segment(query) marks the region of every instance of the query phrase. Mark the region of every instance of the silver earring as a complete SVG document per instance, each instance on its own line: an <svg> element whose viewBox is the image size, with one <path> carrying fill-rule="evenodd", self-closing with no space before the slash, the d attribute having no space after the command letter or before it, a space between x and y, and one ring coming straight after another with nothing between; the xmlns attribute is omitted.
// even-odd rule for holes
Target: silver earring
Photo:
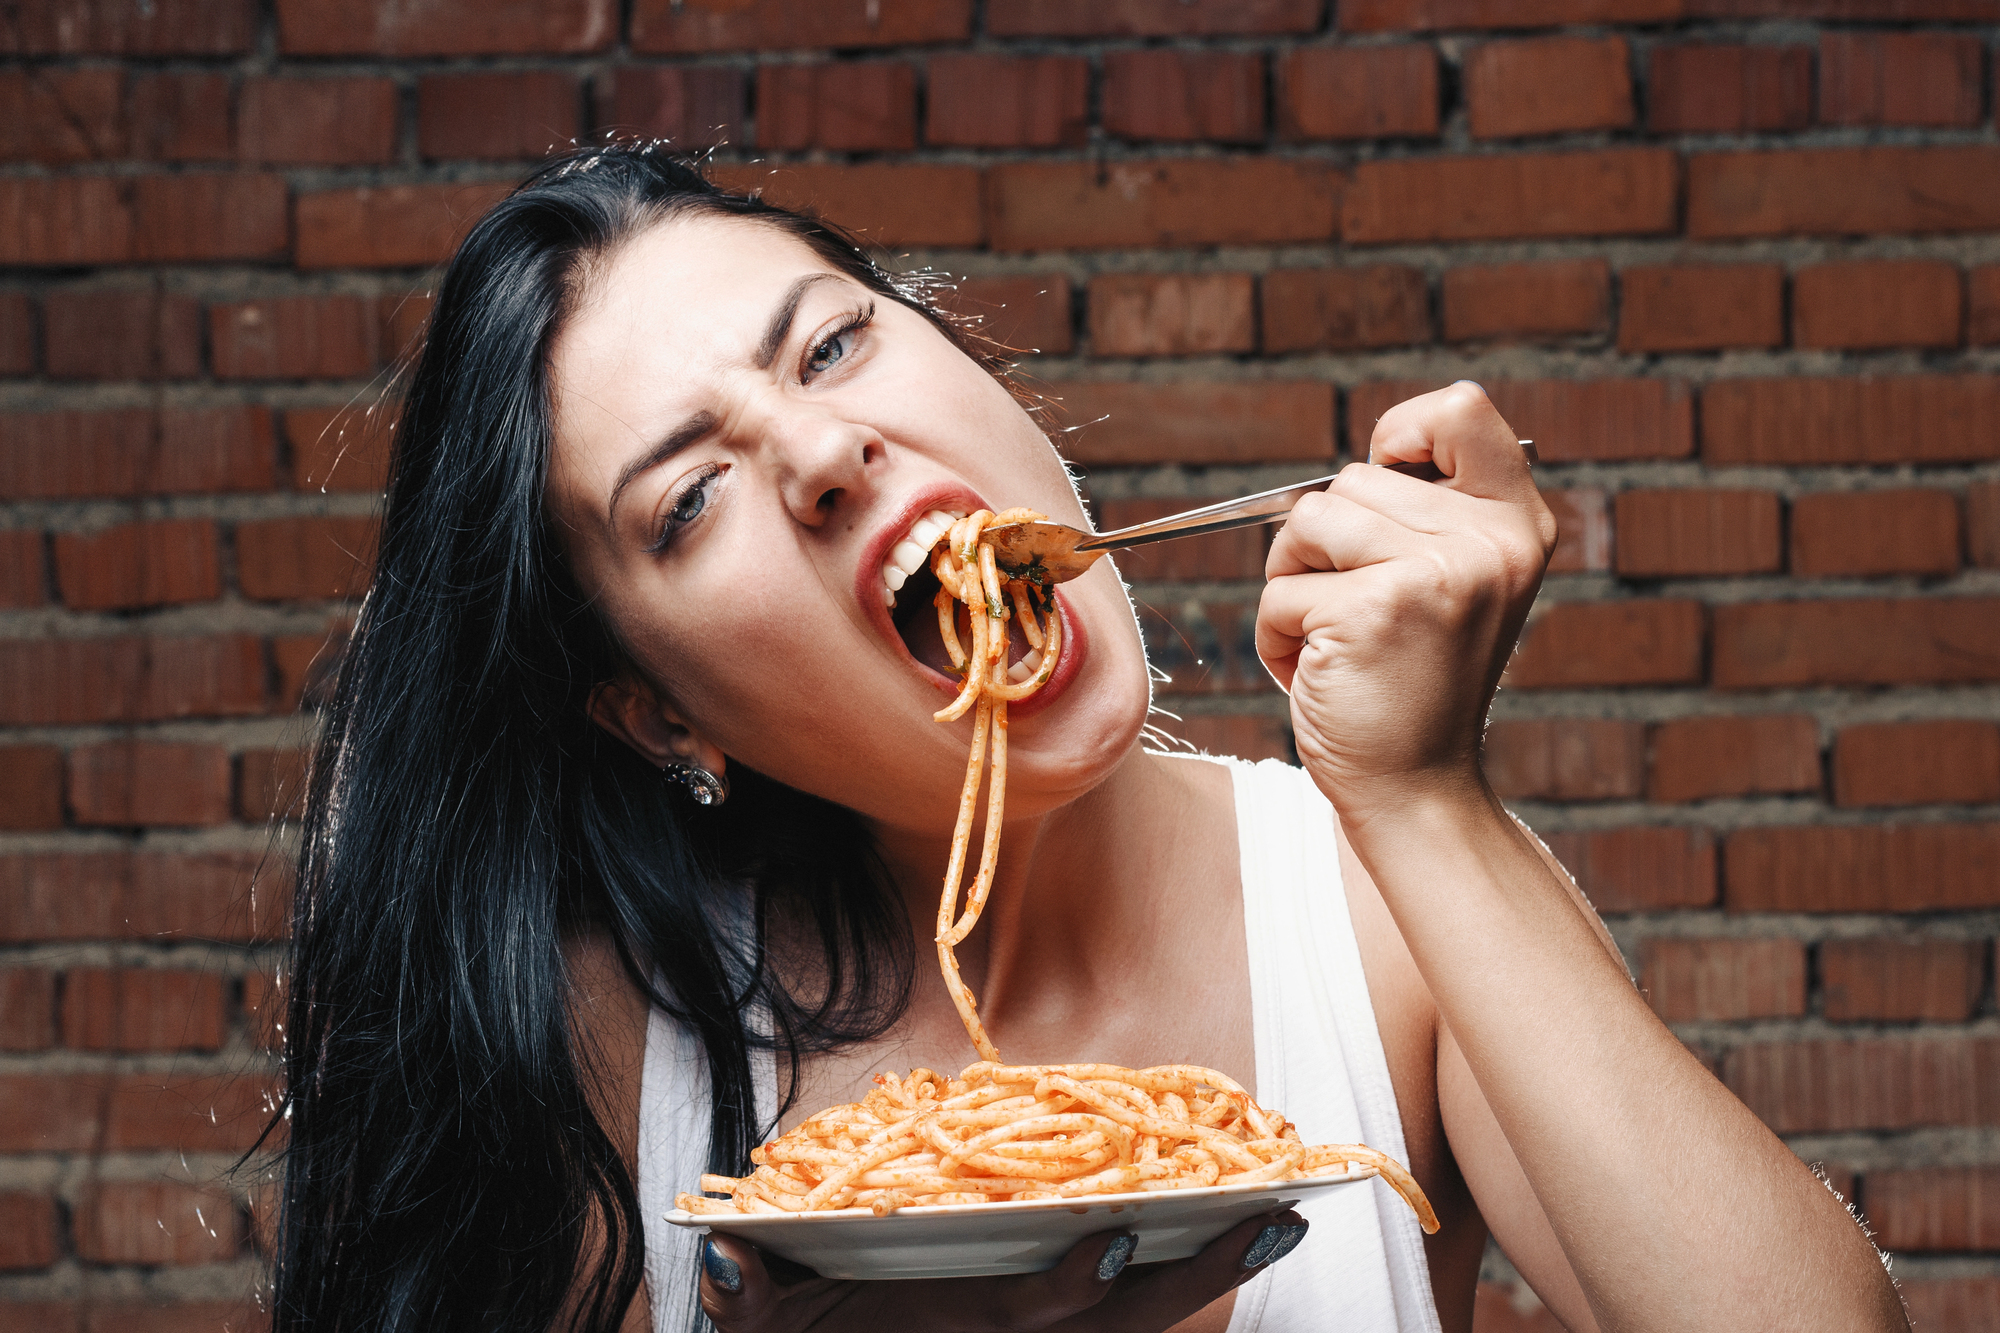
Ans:
<svg viewBox="0 0 2000 1333"><path fill-rule="evenodd" d="M728 798L729 786L726 776L716 774L702 766L670 762L662 767L662 774L671 782L677 782L683 785L693 800L704 806L720 805Z"/></svg>

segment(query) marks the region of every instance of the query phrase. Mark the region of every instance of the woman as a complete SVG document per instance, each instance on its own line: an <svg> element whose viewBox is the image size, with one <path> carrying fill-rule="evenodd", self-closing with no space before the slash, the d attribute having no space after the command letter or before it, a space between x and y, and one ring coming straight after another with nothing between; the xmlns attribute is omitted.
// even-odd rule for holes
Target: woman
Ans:
<svg viewBox="0 0 2000 1333"><path fill-rule="evenodd" d="M924 513L1021 504L1081 524L1068 474L1029 414L953 327L823 224L711 188L690 168L644 146L613 146L552 165L476 225L449 268L404 402L374 584L353 635L314 771L294 926L285 1187L276 1275L277 1328L685 1329L703 1310L720 1330L1465 1328L1487 1228L1569 1328L1905 1327L1876 1253L1833 1196L1652 1018L1587 903L1481 780L1478 739L1495 683L1535 592L1554 533L1512 434L1476 385L1426 395L1386 415L1371 442L1375 462L1434 460L1449 480L1433 486L1363 464L1300 505L1272 548L1257 645L1290 698L1304 772L1151 755L1137 747L1149 686L1131 606L1108 562L1061 588L1067 644L1048 687L1013 713L1006 841L985 923L958 951L993 1038L1019 1060L1199 1063L1241 1074L1315 1139L1314 1117L1361 1125L1376 1147L1405 1156L1444 1222L1428 1241L1354 1190L1338 1209L1250 1221L1183 1263L1130 1267L1122 1235L1091 1237L1050 1274L943 1282L835 1283L660 1223L659 1212L702 1169L741 1173L752 1145L826 1104L858 1099L875 1071L970 1058L951 999L915 960L927 956L970 725L931 721L950 684L922 596L893 607L884 563Z"/></svg>

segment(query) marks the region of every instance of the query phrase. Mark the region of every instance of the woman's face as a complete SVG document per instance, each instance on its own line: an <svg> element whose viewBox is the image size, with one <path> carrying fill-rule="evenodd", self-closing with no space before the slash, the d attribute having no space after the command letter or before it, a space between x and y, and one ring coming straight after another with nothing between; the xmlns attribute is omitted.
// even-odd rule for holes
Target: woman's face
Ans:
<svg viewBox="0 0 2000 1333"><path fill-rule="evenodd" d="M891 549L926 512L1026 506L1078 526L1084 518L1064 468L1040 430L1007 391L917 312L858 286L778 227L735 219L691 218L653 226L588 272L583 299L552 350L556 443L549 490L557 528L577 576L647 678L659 687L664 714L736 760L798 788L836 800L885 825L929 832L951 828L973 720L932 721L958 687L945 673L928 575L918 576L890 608L882 570ZM1095 786L1130 749L1146 714L1148 682L1132 609L1108 561L1058 591L1066 644L1048 687L1011 711L1009 815L1038 814Z"/></svg>

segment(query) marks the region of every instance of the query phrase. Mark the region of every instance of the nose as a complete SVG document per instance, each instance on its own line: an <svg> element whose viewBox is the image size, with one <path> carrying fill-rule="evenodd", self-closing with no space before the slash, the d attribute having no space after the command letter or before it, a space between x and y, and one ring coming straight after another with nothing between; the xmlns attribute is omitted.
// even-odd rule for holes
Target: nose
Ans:
<svg viewBox="0 0 2000 1333"><path fill-rule="evenodd" d="M797 521L812 528L826 524L842 507L867 493L885 459L886 444L873 428L842 418L814 405L790 403L775 412L765 437L773 453L784 502Z"/></svg>

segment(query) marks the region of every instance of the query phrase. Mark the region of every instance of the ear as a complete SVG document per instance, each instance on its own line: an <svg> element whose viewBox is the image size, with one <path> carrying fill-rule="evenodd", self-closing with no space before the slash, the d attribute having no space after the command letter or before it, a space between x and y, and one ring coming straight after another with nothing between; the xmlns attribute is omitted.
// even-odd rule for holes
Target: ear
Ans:
<svg viewBox="0 0 2000 1333"><path fill-rule="evenodd" d="M721 777L726 773L727 760L722 750L696 733L672 706L661 700L649 684L624 676L594 686L587 707L592 720L608 733L622 741L657 769L674 762L697 765Z"/></svg>

